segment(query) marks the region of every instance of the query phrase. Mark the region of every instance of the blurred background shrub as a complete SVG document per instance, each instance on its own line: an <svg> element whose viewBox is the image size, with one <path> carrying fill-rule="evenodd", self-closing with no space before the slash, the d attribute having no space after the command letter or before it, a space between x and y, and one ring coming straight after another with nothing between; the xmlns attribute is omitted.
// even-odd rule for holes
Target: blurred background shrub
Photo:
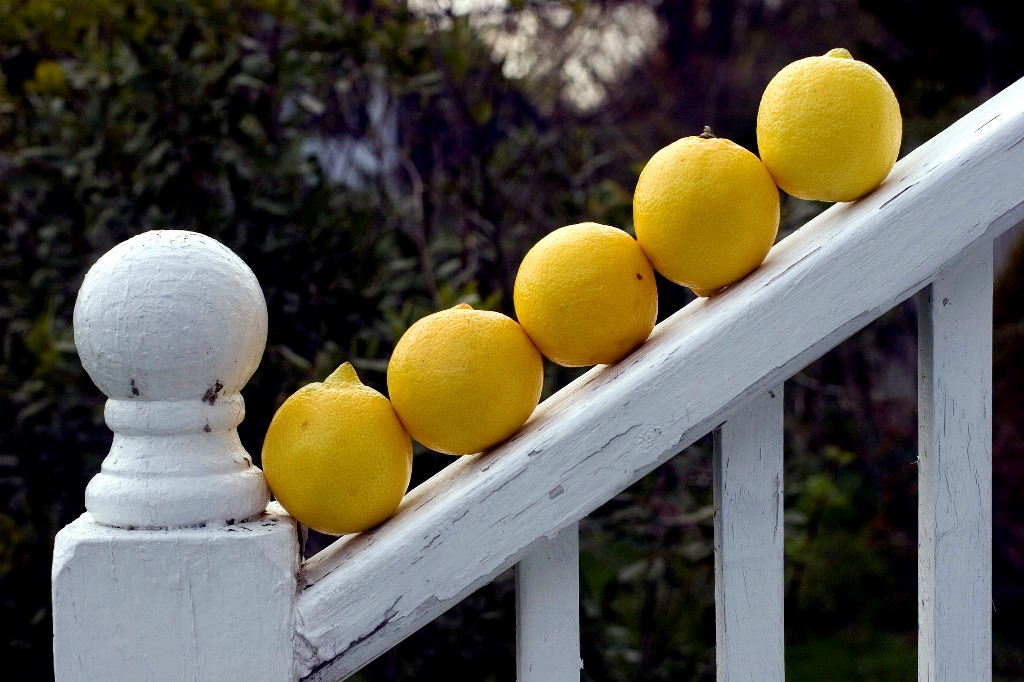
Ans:
<svg viewBox="0 0 1024 682"><path fill-rule="evenodd" d="M770 78L788 62L842 45L880 70L893 85L905 115L904 154L1024 73L1024 26L1010 19L1011 4L992 1L856 0L548 0L171 0L164 2L0 0L0 600L0 639L8 666L38 680L52 676L49 571L54 534L83 511L83 491L110 446L101 395L81 369L73 342L71 313L85 270L112 245L144 230L174 228L209 233L239 254L260 278L271 314L264 362L244 391L248 413L238 432L258 462L263 433L275 409L289 393L350 360L367 383L383 391L387 357L400 334L420 316L461 302L513 314L511 292L518 263L535 240L561 225L593 220L631 230L631 196L640 169L655 150L706 125L754 151L757 101ZM786 603L789 680L892 680L913 678L916 664L916 322L908 301L787 382ZM640 481L584 521L580 543L585 680L713 680L714 630L710 447L707 438ZM1024 251L1004 241L996 300L995 529L996 672L1000 679L1024 679L1024 425L1020 388L1024 375ZM476 680L514 679L514 612L511 580L506 574L360 672L357 680L412 679L456 669ZM826 207L784 197L782 238ZM661 319L689 302L690 292L659 279ZM450 463L450 458L417 448L413 485ZM545 397L581 373L548 365ZM313 533L307 554L331 540Z"/></svg>

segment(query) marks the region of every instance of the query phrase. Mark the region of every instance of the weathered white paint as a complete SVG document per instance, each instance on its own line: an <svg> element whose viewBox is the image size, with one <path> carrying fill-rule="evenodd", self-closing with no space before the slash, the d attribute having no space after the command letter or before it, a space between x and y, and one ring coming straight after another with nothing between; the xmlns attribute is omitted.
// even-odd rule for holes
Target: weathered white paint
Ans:
<svg viewBox="0 0 1024 682"><path fill-rule="evenodd" d="M985 242L962 260L946 270L918 295L919 325L919 680L923 682L984 682L991 679L992 549L992 267L992 244Z"/></svg>
<svg viewBox="0 0 1024 682"><path fill-rule="evenodd" d="M781 384L756 396L714 432L713 470L715 510L715 578L717 679L721 682L783 682L785 675L784 646L784 594L783 455L783 388Z"/></svg>
<svg viewBox="0 0 1024 682"><path fill-rule="evenodd" d="M900 161L884 185L857 202L834 206L773 248L764 264L748 278L713 298L698 300L659 325L645 345L615 365L597 367L541 405L521 432L488 454L461 458L409 493L395 517L371 532L342 538L304 565L298 602L297 655L301 671L314 680L334 680L352 673L523 558L536 538L575 522L719 424L725 415L749 397L770 389L922 287L964 251L995 236L1024 219L1021 179L1024 168L1024 81L1019 81Z"/></svg>
<svg viewBox="0 0 1024 682"><path fill-rule="evenodd" d="M516 566L517 648L517 682L579 682L582 665L580 656L579 545L578 524L573 523L557 532L552 538L542 537L536 541L527 554Z"/></svg>
<svg viewBox="0 0 1024 682"><path fill-rule="evenodd" d="M104 416L115 437L110 452L86 492L87 513L57 534L52 570L55 675L57 680L229 680L294 681L293 622L299 552L295 524L279 507L266 510L269 493L263 476L242 447L235 428L245 415L240 390L258 365L267 337L267 310L259 285L250 269L228 249L209 237L184 231L152 231L123 242L103 256L88 272L74 309L75 340L83 366L108 398Z"/></svg>
<svg viewBox="0 0 1024 682"><path fill-rule="evenodd" d="M97 386L109 397L104 416L115 435L110 452L86 490L86 507L97 522L124 527L175 527L243 520L261 512L270 498L265 480L241 445L235 428L244 416L244 402L239 392L259 364L267 337L267 308L258 281L242 260L216 240L197 233L174 230L149 231L120 243L99 259L87 273L77 299L74 314L75 341L81 362Z"/></svg>
<svg viewBox="0 0 1024 682"><path fill-rule="evenodd" d="M292 654L293 612L299 556L295 523L279 509L267 513L247 523L215 527L161 530L130 530L98 524L87 513L57 533L52 572L55 677L58 682L79 682L87 680L289 682L295 679Z"/></svg>

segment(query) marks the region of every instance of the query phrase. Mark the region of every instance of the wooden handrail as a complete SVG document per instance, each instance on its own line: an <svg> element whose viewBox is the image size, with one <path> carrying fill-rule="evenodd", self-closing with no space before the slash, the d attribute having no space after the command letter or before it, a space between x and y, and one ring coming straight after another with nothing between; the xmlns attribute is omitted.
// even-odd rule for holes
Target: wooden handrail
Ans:
<svg viewBox="0 0 1024 682"><path fill-rule="evenodd" d="M713 298L697 300L660 324L645 345L617 364L595 368L542 403L520 433L491 452L459 459L408 494L397 515L374 531L342 538L303 565L296 607L296 658L300 674L311 680L334 680L351 674L517 562L539 538L552 538L717 426L750 397L780 383L886 311L930 283L941 269L1024 219L1024 79L1009 87L900 161L882 186L862 200L832 207L776 245L757 272Z"/></svg>

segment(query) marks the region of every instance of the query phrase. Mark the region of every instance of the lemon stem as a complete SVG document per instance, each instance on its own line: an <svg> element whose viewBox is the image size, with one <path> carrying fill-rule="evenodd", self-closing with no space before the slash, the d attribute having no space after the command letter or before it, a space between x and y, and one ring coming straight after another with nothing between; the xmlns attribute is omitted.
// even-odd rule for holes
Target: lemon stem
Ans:
<svg viewBox="0 0 1024 682"><path fill-rule="evenodd" d="M702 133L698 137L705 139L714 139L717 137L709 126L705 125Z"/></svg>
<svg viewBox="0 0 1024 682"><path fill-rule="evenodd" d="M461 303L451 308L454 309L464 310L467 309L472 309L472 306L466 303Z"/></svg>
<svg viewBox="0 0 1024 682"><path fill-rule="evenodd" d="M852 55L847 49L843 48L835 48L826 53L824 56L829 57L836 58L853 59Z"/></svg>
<svg viewBox="0 0 1024 682"><path fill-rule="evenodd" d="M322 382L324 386L336 386L344 384L362 384L358 377L354 368L348 361L341 365L329 376Z"/></svg>

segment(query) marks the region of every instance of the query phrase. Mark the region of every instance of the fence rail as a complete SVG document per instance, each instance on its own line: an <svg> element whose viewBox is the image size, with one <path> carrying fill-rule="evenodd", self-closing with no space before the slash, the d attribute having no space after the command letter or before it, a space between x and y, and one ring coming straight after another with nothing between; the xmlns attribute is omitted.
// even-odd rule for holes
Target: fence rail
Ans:
<svg viewBox="0 0 1024 682"><path fill-rule="evenodd" d="M733 415L747 410L792 375L885 312L935 281L963 303L939 310L931 363L945 372L970 372L975 384L936 377L921 414L932 414L936 401L967 400L974 405L991 391L991 326L991 256L963 259L967 253L991 253L991 239L1024 219L1024 84L1021 80L901 160L881 188L858 202L836 205L776 245L759 271L716 297L696 301L660 324L647 342L623 362L594 369L541 404L521 433L489 454L459 460L412 492L394 519L373 533L339 540L303 566L298 604L298 657L302 674L319 681L346 677L526 556L537 538L554 536L716 427L721 439L718 521L719 635L729 639L732 610L771 619L782 637L777 587L781 556L777 539L739 535L744 524L763 529L766 510L774 517L775 478L744 481L763 472L743 463L747 450L759 448L764 432L735 422ZM949 445L921 453L939 452L936 476L974 461L979 494L970 499L942 486L931 486L936 499L922 499L922 517L939 523L935 546L922 542L922 578L939 581L922 607L922 625L932 631L923 639L921 669L953 669L930 662L963 654L988 661L990 587L969 576L990 572L990 534L990 509L984 479L990 427L966 418L960 423L972 440L951 441L937 428L921 432ZM730 599L731 579L745 550L729 547L733 541L775 557L762 565L765 592ZM734 649L725 641L718 661L742 671L771 662L782 671L778 643L749 641ZM941 643L966 622L979 630L972 652ZM948 314L965 306L989 312L962 312L970 328L947 330ZM971 529L942 534L958 518L971 518ZM921 679L986 679L982 676L935 673ZM749 489L752 499L730 497L734 485ZM969 567L951 565L976 545ZM941 562L942 570L927 569L929 553ZM946 393L958 386L974 395ZM764 466L778 468L776 454ZM967 603L982 604L982 616ZM987 297L977 282L988 281ZM730 523L729 512L744 518Z"/></svg>
<svg viewBox="0 0 1024 682"><path fill-rule="evenodd" d="M992 239L1024 219L1024 81L1019 81L901 160L881 188L857 202L834 206L775 246L760 269L714 298L697 300L657 326L649 340L624 361L592 370L544 402L517 436L489 453L459 459L408 494L395 517L372 531L342 538L298 567L294 591L278 576L298 562L296 543L286 541L287 519L275 515L266 542L279 555L254 582L279 586L262 595L268 613L288 613L287 623L260 621L253 646L278 646L285 631L295 652L291 674L262 675L251 666L237 665L232 679L338 680L350 675L507 569L517 566L518 679L558 682L579 678L578 521L707 433L715 433L714 470L718 674L720 681L784 679L781 510L782 386L786 379L894 306L916 294L920 314L920 680L986 680L991 678L991 352ZM230 655L202 635L204 618L229 623L233 604L192 599L240 574L223 526L155 531L100 528L87 514L59 535L54 567L55 654L58 680L113 676L128 670L132 679L203 679L212 659ZM123 622L155 591L179 618L160 642L127 632ZM163 571L177 565L177 582L134 578L133 593L105 607L90 594L123 590L127 582L117 570L131 561L135 570ZM187 668L170 670L146 662L182 648L190 650ZM156 537L166 541L145 546L157 558L141 568L129 550ZM89 646L110 637L138 651L131 663L108 645ZM181 565L181 544L205 547L205 558ZM90 640L73 626L84 618L96 623ZM198 425L205 411L188 417Z"/></svg>

